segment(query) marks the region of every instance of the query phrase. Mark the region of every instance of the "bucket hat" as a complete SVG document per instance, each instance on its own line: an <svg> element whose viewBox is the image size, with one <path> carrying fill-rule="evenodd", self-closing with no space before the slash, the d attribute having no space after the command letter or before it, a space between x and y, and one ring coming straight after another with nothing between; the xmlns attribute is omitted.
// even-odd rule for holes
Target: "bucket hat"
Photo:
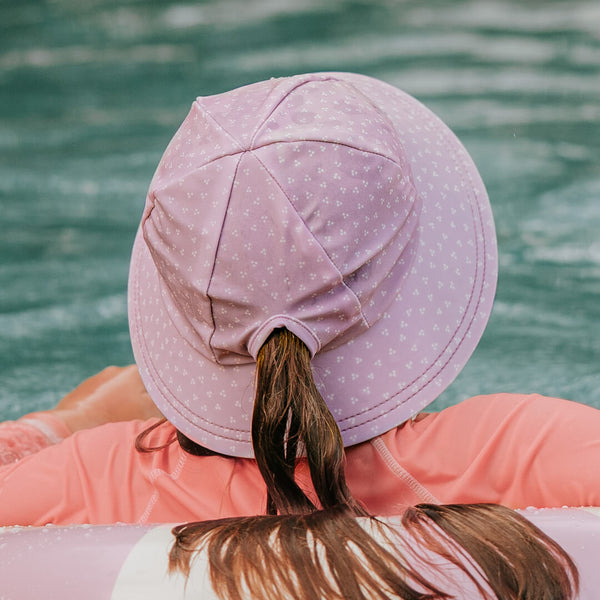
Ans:
<svg viewBox="0 0 600 600"><path fill-rule="evenodd" d="M311 352L314 378L348 445L368 440L404 422L434 400L460 372L480 339L491 311L497 277L497 252L493 219L485 188L470 156L448 127L416 99L387 83L362 75L347 73L316 73L264 81L218 95L198 98L164 153L152 180L132 253L128 293L130 330L135 358L147 390L163 414L190 439L219 453L251 458L251 431L256 355L274 328L285 327L301 338Z"/></svg>

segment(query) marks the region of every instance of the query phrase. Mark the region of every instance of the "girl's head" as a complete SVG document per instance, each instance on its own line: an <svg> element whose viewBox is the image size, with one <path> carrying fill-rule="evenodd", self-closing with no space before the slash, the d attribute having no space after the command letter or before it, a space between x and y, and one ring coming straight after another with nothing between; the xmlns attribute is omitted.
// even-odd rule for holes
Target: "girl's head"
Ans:
<svg viewBox="0 0 600 600"><path fill-rule="evenodd" d="M403 422L436 398L461 370L479 340L491 311L497 270L494 227L486 192L471 158L450 130L424 106L394 87L368 77L345 73L324 73L269 80L215 96L199 98L165 152L151 185L132 257L129 292L131 332L135 356L146 387L165 416L190 439L219 453L252 457L251 432L256 364L260 349L275 329L284 328L296 335L309 351L315 383L339 426L345 446L367 440Z"/></svg>

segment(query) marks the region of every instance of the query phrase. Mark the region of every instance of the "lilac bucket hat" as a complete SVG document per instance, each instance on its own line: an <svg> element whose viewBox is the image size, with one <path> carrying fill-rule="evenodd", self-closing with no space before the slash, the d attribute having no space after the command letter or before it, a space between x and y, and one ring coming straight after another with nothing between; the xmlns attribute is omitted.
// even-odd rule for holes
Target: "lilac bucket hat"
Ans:
<svg viewBox="0 0 600 600"><path fill-rule="evenodd" d="M147 390L164 415L191 440L226 455L252 457L251 426L256 356L262 344L274 328L285 327L300 337L311 351L314 378L341 430L345 446L362 442L401 424L434 400L460 372L480 339L492 309L497 272L496 240L492 215L484 185L468 153L447 126L413 97L381 81L351 73L316 73L261 82L218 95L198 98L163 156L152 181L132 254L129 284L129 320L135 358Z"/></svg>

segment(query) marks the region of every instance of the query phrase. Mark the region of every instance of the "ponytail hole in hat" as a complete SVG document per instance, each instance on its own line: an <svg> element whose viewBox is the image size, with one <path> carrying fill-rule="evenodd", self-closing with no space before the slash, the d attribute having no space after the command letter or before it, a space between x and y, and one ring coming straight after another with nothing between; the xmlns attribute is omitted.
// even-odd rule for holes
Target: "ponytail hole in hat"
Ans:
<svg viewBox="0 0 600 600"><path fill-rule="evenodd" d="M321 343L314 333L303 323L299 320L287 315L276 315L266 320L256 331L252 336L248 344L248 351L255 361L261 348L273 330L280 328L285 328L298 337L307 347L312 358L321 349Z"/></svg>

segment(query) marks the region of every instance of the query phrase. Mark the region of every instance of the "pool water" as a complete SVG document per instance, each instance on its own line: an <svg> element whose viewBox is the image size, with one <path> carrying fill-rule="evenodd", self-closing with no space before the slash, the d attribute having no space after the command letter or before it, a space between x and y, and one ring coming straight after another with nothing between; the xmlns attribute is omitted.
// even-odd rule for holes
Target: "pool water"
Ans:
<svg viewBox="0 0 600 600"><path fill-rule="evenodd" d="M355 70L392 82L425 102L457 132L477 162L489 191L496 217L500 254L500 274L496 305L487 331L466 369L434 405L438 409L475 394L499 391L538 392L600 405L600 4L595 0L512 2L508 0L372 0L225 0L206 2L75 0L0 2L0 418L14 418L27 411L49 407L80 380L107 365L132 362L126 315L126 286L129 254L148 185L161 153L196 96L215 93L268 77L318 70Z"/></svg>

